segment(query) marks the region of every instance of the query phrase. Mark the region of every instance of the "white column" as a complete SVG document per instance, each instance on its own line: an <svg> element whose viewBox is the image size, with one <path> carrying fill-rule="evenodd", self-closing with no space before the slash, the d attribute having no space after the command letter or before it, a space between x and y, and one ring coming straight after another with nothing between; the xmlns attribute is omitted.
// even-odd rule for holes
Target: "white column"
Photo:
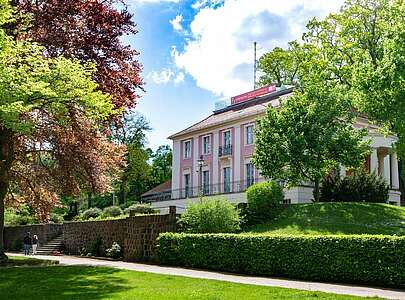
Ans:
<svg viewBox="0 0 405 300"><path fill-rule="evenodd" d="M234 162L234 169L233 171L235 176L234 179L237 182L241 180L241 166L240 168L241 162L241 126L239 125L234 127L235 129L235 139L233 145L234 154L233 152Z"/></svg>
<svg viewBox="0 0 405 300"><path fill-rule="evenodd" d="M219 175L219 168L218 164L219 160L219 132L220 131L216 130L213 133L213 140L212 149L213 157L212 155L213 172L212 177L213 191L214 193L218 191Z"/></svg>
<svg viewBox="0 0 405 300"><path fill-rule="evenodd" d="M396 151L391 154L391 176L392 188L395 189L399 189L399 176L398 163Z"/></svg>
<svg viewBox="0 0 405 300"><path fill-rule="evenodd" d="M342 178L346 177L346 167L344 165L340 165L340 177Z"/></svg>
<svg viewBox="0 0 405 300"><path fill-rule="evenodd" d="M180 159L181 147L181 143L179 140L175 140L174 142L173 140L173 147L172 168L172 198L176 200L179 196L180 182L180 175L181 177L180 170Z"/></svg>
<svg viewBox="0 0 405 300"><path fill-rule="evenodd" d="M372 151L370 157L370 171L371 173L374 172L377 174L378 174L378 161L377 148L372 148Z"/></svg>
<svg viewBox="0 0 405 300"><path fill-rule="evenodd" d="M383 175L385 179L389 186L390 184L390 155L388 154L384 156L383 161L384 161L383 166Z"/></svg>
<svg viewBox="0 0 405 300"><path fill-rule="evenodd" d="M195 187L195 191L197 191L199 186L199 181L198 164L197 162L199 158L198 154L199 150L199 139L197 135L196 137L194 137L193 141L192 154L193 152L192 159L192 165L193 175L192 173L193 179L193 186Z"/></svg>

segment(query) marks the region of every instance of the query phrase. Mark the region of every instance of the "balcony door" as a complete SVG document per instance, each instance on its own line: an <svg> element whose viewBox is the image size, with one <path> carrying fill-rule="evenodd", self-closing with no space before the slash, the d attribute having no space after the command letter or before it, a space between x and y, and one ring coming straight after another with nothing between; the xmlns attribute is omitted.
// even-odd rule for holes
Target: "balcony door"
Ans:
<svg viewBox="0 0 405 300"><path fill-rule="evenodd" d="M231 145L231 131L229 130L224 132L223 133L223 144L224 148L229 148Z"/></svg>

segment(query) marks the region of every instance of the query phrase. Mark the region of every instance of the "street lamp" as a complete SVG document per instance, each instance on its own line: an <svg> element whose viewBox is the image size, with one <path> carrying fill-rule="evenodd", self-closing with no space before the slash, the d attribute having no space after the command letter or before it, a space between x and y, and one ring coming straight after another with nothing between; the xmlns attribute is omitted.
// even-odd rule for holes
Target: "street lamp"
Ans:
<svg viewBox="0 0 405 300"><path fill-rule="evenodd" d="M202 169L204 165L204 159L202 154L199 159L197 161L198 166L199 170L199 180L200 184L199 195L202 196L203 194L203 184L202 179L203 181L202 174Z"/></svg>

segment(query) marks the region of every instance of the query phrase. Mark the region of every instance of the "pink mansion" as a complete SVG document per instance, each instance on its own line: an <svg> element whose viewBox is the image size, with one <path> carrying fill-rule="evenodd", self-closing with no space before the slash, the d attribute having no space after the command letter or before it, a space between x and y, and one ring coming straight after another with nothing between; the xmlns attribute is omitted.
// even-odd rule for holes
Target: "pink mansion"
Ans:
<svg viewBox="0 0 405 300"><path fill-rule="evenodd" d="M264 115L269 106L277 109L283 99L292 93L292 88L277 88L273 86L269 86L244 94L232 98L231 104L217 109L209 116L203 120L169 137L173 142L173 164L171 186L166 185L164 189L148 191L144 200L151 202L154 207L174 205L183 208L187 202L195 200L202 194L208 197L220 194L235 203L246 202L245 190L251 185L264 179L252 163L252 158L254 150L256 120ZM358 118L354 126L360 128L368 128L372 151L371 155L365 159L365 165L368 170L376 172L385 178L390 187L390 203L399 205L400 201L398 166L397 156L393 148L397 138L393 136L384 136L377 131L377 127L371 124L364 118ZM290 203L302 203L311 202L313 197L311 182L285 191L285 202ZM346 169L341 166L341 176L346 176Z"/></svg>

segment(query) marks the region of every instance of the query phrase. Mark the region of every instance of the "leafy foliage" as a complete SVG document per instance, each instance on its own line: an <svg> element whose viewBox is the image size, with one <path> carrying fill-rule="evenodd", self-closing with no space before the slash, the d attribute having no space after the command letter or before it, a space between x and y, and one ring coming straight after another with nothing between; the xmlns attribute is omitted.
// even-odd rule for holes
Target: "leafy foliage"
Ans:
<svg viewBox="0 0 405 300"><path fill-rule="evenodd" d="M122 215L123 211L122 210L119 206L111 206L103 209L102 215L106 217L116 217Z"/></svg>
<svg viewBox="0 0 405 300"><path fill-rule="evenodd" d="M262 73L260 80L261 85L273 84L274 82L277 86L286 85L298 85L298 79L299 71L301 60L299 56L299 51L295 51L299 44L296 42L291 42L289 45L289 49L285 50L281 48L277 47L270 52L263 55L259 60L259 66L258 66Z"/></svg>
<svg viewBox="0 0 405 300"><path fill-rule="evenodd" d="M239 211L226 199L218 197L214 198L202 198L196 203L188 203L186 210L181 216L179 222L184 231L197 233L209 233L230 232L234 232L240 229L241 219L239 215Z"/></svg>
<svg viewBox="0 0 405 300"><path fill-rule="evenodd" d="M106 249L106 256L114 259L118 259L122 257L122 251L121 247L117 242L113 242L111 248Z"/></svg>
<svg viewBox="0 0 405 300"><path fill-rule="evenodd" d="M273 181L268 181L264 182L258 183L249 187L246 192L247 198L247 215L249 225L265 222L273 219L279 214L282 209L282 202L284 198L283 188L280 185Z"/></svg>
<svg viewBox="0 0 405 300"><path fill-rule="evenodd" d="M323 183L321 189L321 196L320 200L324 202L368 202L387 203L389 196L388 194L389 188L384 178L378 176L374 173L369 174L369 173L362 170L358 170L353 175L342 178L338 176L326 179Z"/></svg>
<svg viewBox="0 0 405 300"><path fill-rule="evenodd" d="M129 108L135 106L138 95L138 90L142 88L143 83L140 74L142 67L137 60L138 52L130 47L123 44L122 37L129 34L137 34L136 26L130 14L122 1L110 0L69 0L65 1L53 0L41 0L37 1L19 0L16 6L17 13L14 25L15 33L19 40L30 39L45 46L47 54L53 57L61 56L78 59L82 62L90 62L95 63L96 70L94 78L102 91L112 95L115 108Z"/></svg>
<svg viewBox="0 0 405 300"><path fill-rule="evenodd" d="M125 209L125 213L127 213L131 215L132 216L136 215L151 214L156 214L158 211L156 209L152 208L150 204L142 203L136 203L138 204L134 204L129 207Z"/></svg>
<svg viewBox="0 0 405 300"><path fill-rule="evenodd" d="M102 238L101 237L97 237L97 238L92 244L90 248L90 253L92 256L101 257L104 255L103 242Z"/></svg>
<svg viewBox="0 0 405 300"><path fill-rule="evenodd" d="M332 169L336 168L341 164L350 167L357 168L362 164L364 157L368 150L367 142L363 141L367 133L363 130L353 128L352 125L355 117L351 112L351 103L337 87L325 85L321 79L311 79L305 83L306 88L302 91L297 91L289 98L284 101L279 109L274 109L270 106L265 117L258 122L254 163L266 178L276 180L281 179L286 181L290 186L299 184L303 182L315 182L314 197L315 201L319 201L319 187L320 183Z"/></svg>
<svg viewBox="0 0 405 300"><path fill-rule="evenodd" d="M102 210L98 208L94 207L89 209L88 209L84 211L81 215L81 218L84 220L88 220L92 218L96 218L100 216L102 214Z"/></svg>
<svg viewBox="0 0 405 300"><path fill-rule="evenodd" d="M5 214L5 224L10 226L25 225L38 223L38 221L33 214L32 209L31 209L26 205L24 204L17 208L10 208L6 209Z"/></svg>
<svg viewBox="0 0 405 300"><path fill-rule="evenodd" d="M354 283L396 287L405 287L405 259L402 253L405 249L405 238L401 237L375 236L296 236L280 235L276 236L262 235L212 234L194 234L164 233L158 237L158 255L161 263L166 264L248 274L270 276L280 276L303 280Z"/></svg>

